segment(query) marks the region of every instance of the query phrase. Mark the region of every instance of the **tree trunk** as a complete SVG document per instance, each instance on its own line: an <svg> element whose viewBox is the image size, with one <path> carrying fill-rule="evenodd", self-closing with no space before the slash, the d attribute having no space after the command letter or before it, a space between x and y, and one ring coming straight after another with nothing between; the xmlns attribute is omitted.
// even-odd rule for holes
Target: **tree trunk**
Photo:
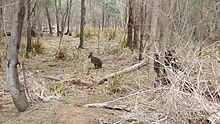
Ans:
<svg viewBox="0 0 220 124"><path fill-rule="evenodd" d="M105 8L103 6L102 13L102 31L104 29L105 25Z"/></svg>
<svg viewBox="0 0 220 124"><path fill-rule="evenodd" d="M50 15L48 7L48 3L47 1L45 8L47 18L49 29L50 34L53 35L52 28Z"/></svg>
<svg viewBox="0 0 220 124"><path fill-rule="evenodd" d="M56 25L57 31L57 35L58 37L60 32L59 29L59 9L57 4L57 0L55 0L55 4L56 12L56 21L57 27Z"/></svg>
<svg viewBox="0 0 220 124"><path fill-rule="evenodd" d="M171 0L171 3L169 8L170 8L168 12L166 17L164 19L164 27L162 40L161 47L161 57L160 62L163 66L164 65L165 57L166 44L169 38L170 32L170 28L172 23L170 18L172 17L174 11L175 5L175 0ZM162 67L161 69L163 69ZM162 73L162 70L161 71Z"/></svg>
<svg viewBox="0 0 220 124"><path fill-rule="evenodd" d="M134 12L134 16L133 14L134 20L134 37L133 44L133 48L136 49L138 48L139 40L140 40L139 35L139 21L141 17L140 16L139 8L139 4L140 3L136 2L134 4L134 10L133 8Z"/></svg>
<svg viewBox="0 0 220 124"><path fill-rule="evenodd" d="M168 12L167 11L167 15L165 15L164 21L163 26L164 24L163 33L161 45L161 56L159 60L160 62L158 66L160 67L158 67L159 71L157 72L158 78L157 76L158 80L162 83L165 83L166 85L167 81L165 78L166 74L167 73L163 70L165 70L164 65L165 67L165 54L167 41L169 41L170 31L171 33L170 28L172 23L170 18L172 17L174 10L175 4L175 0L171 0L171 1Z"/></svg>
<svg viewBox="0 0 220 124"><path fill-rule="evenodd" d="M0 0L0 7L1 5L0 10L0 42L3 35L3 17L2 19L3 15L3 11L2 6L3 6L3 2L4 1Z"/></svg>
<svg viewBox="0 0 220 124"><path fill-rule="evenodd" d="M29 105L25 94L25 90L23 85L20 82L18 77L17 66L19 64L18 57L19 48L21 40L21 37L23 22L25 14L25 2L24 0L20 0L19 2L20 3L16 5L17 11L18 13L15 14L13 20L13 25L11 31L11 37L8 48L7 56L6 75L6 83L10 93L11 93L13 101L15 105L19 112L21 112L25 111L28 107Z"/></svg>
<svg viewBox="0 0 220 124"><path fill-rule="evenodd" d="M42 1L38 1L40 0L36 1L37 2L36 5L37 3L36 8L36 13L37 21L36 19L37 26L37 30L36 28L37 34L37 44L39 44L40 40L41 35L40 37L40 35L42 31L42 23L40 19L41 11L41 9Z"/></svg>
<svg viewBox="0 0 220 124"><path fill-rule="evenodd" d="M107 14L106 22L107 24L107 29L109 29L110 25L110 16L108 12Z"/></svg>
<svg viewBox="0 0 220 124"><path fill-rule="evenodd" d="M141 12L140 16L141 14L140 19L141 23L140 30L140 36L139 51L139 61L140 61L144 58L142 57L143 51L143 43L144 31L145 13L144 14L145 6L145 2L146 1L142 0L141 8Z"/></svg>
<svg viewBox="0 0 220 124"><path fill-rule="evenodd" d="M81 49L83 49L84 36L84 32L85 20L85 10L86 12L85 4L85 0L81 0L81 17L80 30L80 43L78 48Z"/></svg>
<svg viewBox="0 0 220 124"><path fill-rule="evenodd" d="M152 15L151 23L150 36L150 49L149 53L150 51L149 57L150 55L149 62L149 82L152 87L154 86L155 80L154 62L154 58L153 60L155 52L156 39L157 25L159 13L159 8L160 0L155 0L152 2L154 2L153 6Z"/></svg>
<svg viewBox="0 0 220 124"><path fill-rule="evenodd" d="M134 23L133 16L133 4L134 0L129 0L129 12L128 27L127 41L127 45L132 51L133 49L133 47L131 46L133 46L132 42L133 38L133 21Z"/></svg>
<svg viewBox="0 0 220 124"><path fill-rule="evenodd" d="M205 26L204 27L205 23L204 12L203 13L204 9L203 11L204 7L204 0L200 0L202 1L199 1L199 7L202 8L197 11L199 11L197 23L198 23L198 29L197 27L198 31L198 33L197 37L198 35L199 45L200 43L199 48L199 56L201 56L202 48L203 48L203 44L205 37L204 39L205 35L204 36L205 32L206 29L204 28Z"/></svg>
<svg viewBox="0 0 220 124"><path fill-rule="evenodd" d="M31 0L27 0L27 40L26 55L27 59L29 57L29 53L32 51L32 47L31 34L32 29L31 26L31 19L30 21L31 17L31 9L30 11Z"/></svg>
<svg viewBox="0 0 220 124"><path fill-rule="evenodd" d="M69 4L68 8L69 7L68 13L67 17L68 15L67 24L67 30L65 34L66 35L68 35L70 32L70 26L71 12L72 4L72 0L70 0Z"/></svg>
<svg viewBox="0 0 220 124"><path fill-rule="evenodd" d="M60 40L58 48L58 51L60 51L62 39L63 38L63 34L66 22L67 18L70 5L68 0L67 0L66 9L64 13L62 14L61 23L61 27L60 36Z"/></svg>

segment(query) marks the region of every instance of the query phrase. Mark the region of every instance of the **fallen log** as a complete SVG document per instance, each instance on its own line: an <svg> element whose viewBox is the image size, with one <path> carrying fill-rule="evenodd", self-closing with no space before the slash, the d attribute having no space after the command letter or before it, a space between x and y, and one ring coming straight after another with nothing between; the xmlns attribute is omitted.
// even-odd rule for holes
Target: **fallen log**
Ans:
<svg viewBox="0 0 220 124"><path fill-rule="evenodd" d="M130 67L124 69L120 71L110 74L111 75L106 76L99 81L98 81L97 85L103 84L104 82L108 81L108 79L112 78L119 75L123 75L133 71L135 71L147 64L146 61L147 63L147 59L142 60L141 62L134 65Z"/></svg>

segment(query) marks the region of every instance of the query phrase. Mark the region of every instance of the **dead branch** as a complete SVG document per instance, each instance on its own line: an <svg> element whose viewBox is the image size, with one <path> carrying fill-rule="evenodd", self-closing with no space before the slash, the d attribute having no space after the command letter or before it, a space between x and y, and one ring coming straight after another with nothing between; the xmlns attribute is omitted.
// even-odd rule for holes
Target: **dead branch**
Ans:
<svg viewBox="0 0 220 124"><path fill-rule="evenodd" d="M84 105L84 107L97 108L102 108L106 109L115 110L122 111L131 112L131 110L123 108L116 106L111 106L106 103L95 103L93 104L88 104Z"/></svg>
<svg viewBox="0 0 220 124"><path fill-rule="evenodd" d="M110 78L114 77L118 75L122 75L130 72L135 71L144 66L145 64L146 66L146 59L143 60L143 61L130 67L126 68L122 70L111 74L101 79L98 83L98 85L102 84Z"/></svg>

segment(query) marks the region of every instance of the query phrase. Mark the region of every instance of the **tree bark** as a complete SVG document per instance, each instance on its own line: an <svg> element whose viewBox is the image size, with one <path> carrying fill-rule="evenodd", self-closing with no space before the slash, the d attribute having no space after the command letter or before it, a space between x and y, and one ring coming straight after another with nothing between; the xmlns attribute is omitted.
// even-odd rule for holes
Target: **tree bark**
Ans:
<svg viewBox="0 0 220 124"><path fill-rule="evenodd" d="M154 62L154 59L151 58L154 58L155 51L156 39L157 25L159 13L159 8L160 0L155 0L152 2L154 2L153 6L152 15L151 23L150 36L150 49L149 53L150 51L149 56L150 56L149 61L149 82L152 87L154 86L155 80Z"/></svg>
<svg viewBox="0 0 220 124"><path fill-rule="evenodd" d="M62 14L61 23L61 27L60 36L60 40L58 48L58 51L60 51L62 39L63 38L63 34L66 22L68 14L69 8L70 7L69 0L67 0L66 9L64 13Z"/></svg>
<svg viewBox="0 0 220 124"><path fill-rule="evenodd" d="M48 1L46 1L45 9L48 23L49 29L50 34L53 35L52 28L50 15L48 7Z"/></svg>
<svg viewBox="0 0 220 124"><path fill-rule="evenodd" d="M169 8L170 8L168 12L166 17L164 19L164 27L162 40L161 47L161 57L160 62L162 66L166 63L164 63L165 59L165 56L166 44L168 40L170 32L170 28L172 23L170 18L172 17L174 10L175 4L175 0L171 0L171 3ZM163 72L162 70L165 68L161 67L161 71L159 72Z"/></svg>
<svg viewBox="0 0 220 124"><path fill-rule="evenodd" d="M57 27L56 25L57 31L57 35L58 37L60 33L59 28L59 9L57 4L57 0L55 0L55 4L56 12L56 21Z"/></svg>
<svg viewBox="0 0 220 124"><path fill-rule="evenodd" d="M85 19L85 10L86 12L85 4L85 0L81 0L81 16L80 31L80 43L78 48L81 49L85 48L83 47L84 37L84 33Z"/></svg>
<svg viewBox="0 0 220 124"><path fill-rule="evenodd" d="M102 31L104 29L105 25L105 7L103 7L102 10Z"/></svg>
<svg viewBox="0 0 220 124"><path fill-rule="evenodd" d="M146 1L142 0L141 9L141 14L139 15L141 15L140 19L141 23L140 21L141 24L140 29L140 36L139 51L139 61L141 61L143 57L143 43L144 31L145 13L144 14L145 6L145 2Z"/></svg>
<svg viewBox="0 0 220 124"><path fill-rule="evenodd" d="M68 16L67 23L67 30L65 34L66 35L68 35L70 32L70 26L71 12L72 4L72 0L70 0L69 5L68 15L66 16Z"/></svg>
<svg viewBox="0 0 220 124"><path fill-rule="evenodd" d="M139 28L140 26L139 25L140 21L139 21L141 17L140 14L141 14L139 10L139 4L140 3L136 2L135 1L133 9L134 11L133 18L134 16L134 37L133 44L133 48L136 49L138 48L139 41L140 39L139 35L140 31Z"/></svg>
<svg viewBox="0 0 220 124"><path fill-rule="evenodd" d="M3 11L2 7L3 5L3 1L1 0L0 3L0 42L3 35L3 17L2 19L3 15Z"/></svg>
<svg viewBox="0 0 220 124"><path fill-rule="evenodd" d="M27 41L26 54L26 58L30 57L29 56L29 54L32 50L32 46L31 35L32 28L31 27L31 19L30 21L31 15L31 9L30 11L31 0L27 0L27 7L26 5L27 9Z"/></svg>
<svg viewBox="0 0 220 124"><path fill-rule="evenodd" d="M37 44L41 43L40 42L40 38L41 36L40 35L42 31L42 21L38 18L40 18L41 12L42 6L41 8L42 2L43 1L38 1L40 0L36 1L37 2L36 5L36 13L37 21L36 19L37 26L36 24L37 28L36 30L37 32Z"/></svg>
<svg viewBox="0 0 220 124"><path fill-rule="evenodd" d="M21 112L25 111L28 107L29 105L26 97L25 92L24 86L20 83L18 76L17 66L19 63L18 58L19 46L20 48L21 37L23 22L25 14L25 1L23 0L19 0L19 4L16 5L17 11L18 13L15 14L13 20L13 25L11 31L11 38L9 43L7 55L6 74L6 84L12 96L13 101L15 105L19 112Z"/></svg>
<svg viewBox="0 0 220 124"><path fill-rule="evenodd" d="M163 27L163 33L161 45L161 55L159 61L160 61L159 65L157 65L158 67L157 78L161 83L165 83L166 85L167 81L165 77L167 74L165 70L164 72L165 68L165 54L167 41L169 41L170 29L172 23L170 18L172 17L174 10L175 4L175 0L171 0L170 7L169 5L169 10L168 10L166 15L165 16L163 25L164 29Z"/></svg>
<svg viewBox="0 0 220 124"><path fill-rule="evenodd" d="M205 35L205 31L206 29L204 28L205 26L204 27L205 23L204 11L203 13L204 9L203 11L204 7L204 0L200 0L202 1L199 1L199 7L202 8L197 11L199 11L197 23L198 23L198 29L197 27L198 31L198 36L197 34L199 43L200 44L199 49L199 56L201 56L201 54L203 46L203 42L205 38L204 39Z"/></svg>
<svg viewBox="0 0 220 124"><path fill-rule="evenodd" d="M133 49L133 43L132 45L133 39L133 22L134 24L133 15L133 4L134 0L129 0L129 12L128 27L127 41L127 45L132 51Z"/></svg>

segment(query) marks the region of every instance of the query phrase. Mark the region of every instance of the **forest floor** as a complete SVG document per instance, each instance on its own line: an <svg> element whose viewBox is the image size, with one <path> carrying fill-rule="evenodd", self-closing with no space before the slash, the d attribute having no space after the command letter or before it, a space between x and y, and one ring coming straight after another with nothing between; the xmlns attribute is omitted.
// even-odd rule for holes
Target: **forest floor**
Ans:
<svg viewBox="0 0 220 124"><path fill-rule="evenodd" d="M85 42L84 44L86 48L79 51L77 48L79 42L79 38L75 38L67 36L64 36L62 46L64 49L66 58L59 60L54 57L58 47L59 37L53 37L46 37L40 38L44 48L43 53L35 56L33 56L28 59L24 58L25 52L25 43L21 43L20 57L19 58L24 65L23 67L18 66L21 83L23 83L22 77L25 72L26 74L26 82L30 88L29 93L33 101L30 101L30 107L25 113L19 113L14 106L4 82L5 71L1 71L0 77L1 81L0 87L1 92L0 123L8 124L10 123L21 124L25 123L42 124L53 124L57 123L64 124L86 124L111 123L119 120L119 115L123 115L123 111L112 110L108 109L83 107L84 105L92 103L100 103L110 101L125 96L134 91L135 88L140 90L142 88L136 88L137 78L133 78L145 73L143 69L133 74L130 74L125 77L118 77L101 85L90 88L83 86L76 85L70 82L66 83L61 80L70 79L78 79L89 82L95 82L103 77L127 67L133 65L135 61L138 62L136 57L127 49L120 49L118 43L103 41L100 42L99 51L98 55L98 46L97 39L91 39ZM95 56L99 57L103 62L103 68L95 70L93 65L87 57L89 52L93 52ZM45 102L46 101L37 100L36 94L40 94L44 89L44 95L51 96L59 96L59 100L56 99ZM1 49L2 54L6 52L6 42L2 42ZM3 70L5 61L6 60L2 59L2 70ZM144 77L137 83L144 82L146 77ZM26 71L23 71L24 67Z"/></svg>

